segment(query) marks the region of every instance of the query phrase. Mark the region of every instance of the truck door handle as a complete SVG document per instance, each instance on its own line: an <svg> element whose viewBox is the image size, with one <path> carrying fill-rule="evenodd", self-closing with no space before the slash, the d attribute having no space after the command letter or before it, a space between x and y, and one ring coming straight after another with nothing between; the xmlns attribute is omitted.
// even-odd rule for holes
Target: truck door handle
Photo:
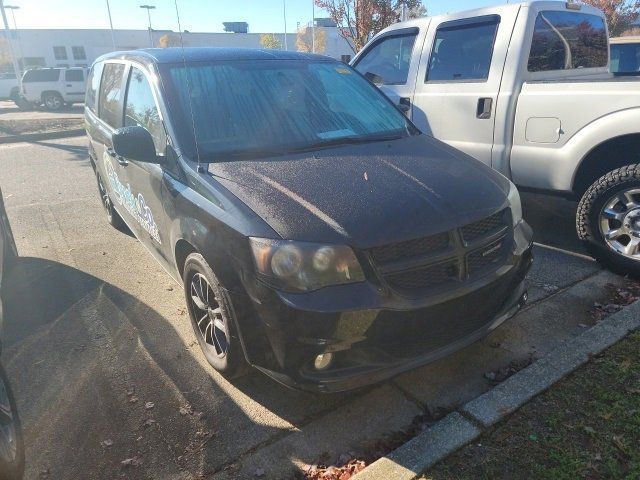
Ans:
<svg viewBox="0 0 640 480"><path fill-rule="evenodd" d="M477 105L476 117L479 119L487 119L491 118L492 105L493 99L488 97L486 98L479 98Z"/></svg>
<svg viewBox="0 0 640 480"><path fill-rule="evenodd" d="M411 102L410 98L406 97L401 97L399 100L398 108L405 114L409 113L411 109Z"/></svg>
<svg viewBox="0 0 640 480"><path fill-rule="evenodd" d="M109 147L106 151L107 154L118 161L119 164L123 166L127 166L129 162L123 157L117 154L113 148Z"/></svg>
<svg viewBox="0 0 640 480"><path fill-rule="evenodd" d="M67 87L71 87L74 85L70 84L66 84Z"/></svg>

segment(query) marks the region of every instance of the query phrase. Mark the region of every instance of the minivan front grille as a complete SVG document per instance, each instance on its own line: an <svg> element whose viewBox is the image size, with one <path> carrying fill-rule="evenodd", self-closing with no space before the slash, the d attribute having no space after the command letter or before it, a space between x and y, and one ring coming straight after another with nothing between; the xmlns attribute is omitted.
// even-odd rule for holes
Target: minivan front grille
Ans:
<svg viewBox="0 0 640 480"><path fill-rule="evenodd" d="M416 239L371 248L366 251L375 267L389 287L401 294L409 295L421 294L480 277L494 272L507 257L511 241L510 224L511 226L510 209L507 208L490 216L454 230Z"/></svg>

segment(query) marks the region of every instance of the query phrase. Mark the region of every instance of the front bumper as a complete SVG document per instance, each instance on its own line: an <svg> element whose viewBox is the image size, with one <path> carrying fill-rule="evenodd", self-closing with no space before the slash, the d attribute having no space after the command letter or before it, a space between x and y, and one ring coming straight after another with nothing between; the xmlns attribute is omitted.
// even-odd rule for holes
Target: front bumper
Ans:
<svg viewBox="0 0 640 480"><path fill-rule="evenodd" d="M514 228L512 248L507 260L491 274L456 289L425 298L406 298L368 282L327 288L305 294L290 294L276 291L256 281L249 284L248 295L229 292L236 314L241 339L248 361L257 368L283 384L300 389L327 392L349 390L381 381L402 372L436 360L477 341L516 313L526 300L524 279L532 261L532 233L530 227L523 221ZM332 354L332 362L327 368L320 370L314 367L315 357L328 353Z"/></svg>

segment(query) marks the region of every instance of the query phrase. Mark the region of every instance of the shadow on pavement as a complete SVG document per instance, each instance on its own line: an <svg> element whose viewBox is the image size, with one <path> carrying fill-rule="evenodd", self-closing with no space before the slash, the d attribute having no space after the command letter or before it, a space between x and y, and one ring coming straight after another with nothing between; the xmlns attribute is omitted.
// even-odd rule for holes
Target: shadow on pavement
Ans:
<svg viewBox="0 0 640 480"><path fill-rule="evenodd" d="M320 396L288 390L260 374L252 374L231 385L206 365L196 345L188 345L171 323L152 308L125 292L91 275L60 263L38 258L21 258L5 283L5 362L14 387L23 423L27 453L27 478L37 478L47 471L46 478L114 478L123 474L128 478L191 478L220 471L244 453L278 435L301 425L309 414L331 410L341 400L340 396ZM122 466L121 461L135 459L129 462L139 466Z"/></svg>

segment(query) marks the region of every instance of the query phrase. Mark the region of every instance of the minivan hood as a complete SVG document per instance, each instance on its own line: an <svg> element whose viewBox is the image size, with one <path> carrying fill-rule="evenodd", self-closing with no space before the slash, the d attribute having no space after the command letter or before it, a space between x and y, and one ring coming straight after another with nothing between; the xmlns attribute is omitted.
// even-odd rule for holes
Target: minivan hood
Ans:
<svg viewBox="0 0 640 480"><path fill-rule="evenodd" d="M283 238L316 242L341 243L363 248L424 236L458 227L490 215L505 206L509 183L504 177L478 161L426 135L418 135L397 140L344 146L312 152L265 159L209 164L209 172L224 186L255 212Z"/></svg>

